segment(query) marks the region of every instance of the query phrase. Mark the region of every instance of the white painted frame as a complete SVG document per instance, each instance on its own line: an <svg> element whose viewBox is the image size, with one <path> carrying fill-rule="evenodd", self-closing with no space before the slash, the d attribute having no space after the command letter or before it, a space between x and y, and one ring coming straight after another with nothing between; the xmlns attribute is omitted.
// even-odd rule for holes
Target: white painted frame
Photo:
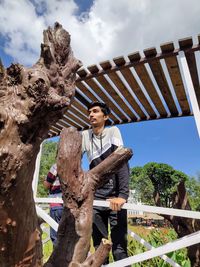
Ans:
<svg viewBox="0 0 200 267"><path fill-rule="evenodd" d="M194 87L190 73L186 58L185 56L181 56L180 59L180 65L182 69L183 73L183 77L185 81L186 89L187 89L191 104L194 117L198 133L200 139L200 110L195 92Z"/></svg>

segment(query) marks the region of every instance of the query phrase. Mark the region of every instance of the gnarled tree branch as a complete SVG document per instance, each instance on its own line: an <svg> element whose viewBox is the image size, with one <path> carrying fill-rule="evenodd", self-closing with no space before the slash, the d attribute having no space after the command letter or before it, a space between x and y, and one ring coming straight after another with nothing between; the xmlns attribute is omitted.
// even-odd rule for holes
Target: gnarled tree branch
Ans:
<svg viewBox="0 0 200 267"><path fill-rule="evenodd" d="M92 267L96 267L101 266L108 254L111 247L111 245L105 242L102 243L100 248L95 253L87 259L89 249L92 230L92 222L93 198L96 186L103 181L110 172L115 172L120 165L129 159L132 155L131 149L121 148L116 151L97 166L88 172L84 172L81 168L81 136L74 128L69 128L67 129L63 129L60 140L57 164L58 174L61 179L61 185L63 194L64 210L58 231L58 243L45 267L73 266Z"/></svg>
<svg viewBox="0 0 200 267"><path fill-rule="evenodd" d="M70 46L70 36L62 27L59 23L55 23L54 29L50 28L44 31L44 44L41 45L41 56L37 63L30 68L26 68L19 64L12 64L7 70L0 63L0 267L9 267L42 266L42 257L40 235L40 230L36 214L32 191L32 180L35 164L36 157L39 150L40 143L47 137L49 126L58 120L69 106L75 91L75 74L80 65L79 61L74 58Z"/></svg>

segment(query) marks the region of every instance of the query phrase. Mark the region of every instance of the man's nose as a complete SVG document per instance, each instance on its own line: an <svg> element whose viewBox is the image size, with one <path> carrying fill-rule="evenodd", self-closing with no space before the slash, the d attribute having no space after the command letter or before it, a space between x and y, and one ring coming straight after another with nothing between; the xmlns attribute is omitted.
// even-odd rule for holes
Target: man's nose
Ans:
<svg viewBox="0 0 200 267"><path fill-rule="evenodd" d="M95 117L94 116L94 114L92 112L89 114L89 118Z"/></svg>

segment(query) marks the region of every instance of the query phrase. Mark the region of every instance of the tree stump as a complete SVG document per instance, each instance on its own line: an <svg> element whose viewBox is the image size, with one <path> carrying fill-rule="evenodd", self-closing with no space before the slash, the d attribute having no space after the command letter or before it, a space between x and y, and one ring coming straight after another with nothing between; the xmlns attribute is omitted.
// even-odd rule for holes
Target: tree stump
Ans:
<svg viewBox="0 0 200 267"><path fill-rule="evenodd" d="M30 68L26 68L18 64L12 64L7 70L0 63L0 267L34 267L42 266L42 256L40 232L32 191L32 181L34 170L36 157L38 153L41 142L47 137L49 126L58 120L69 106L75 91L75 79L76 71L80 66L80 62L74 58L70 46L70 36L62 27L59 23L55 23L54 29L50 28L44 31L44 42L41 46L41 53L40 58L36 64Z"/></svg>
<svg viewBox="0 0 200 267"><path fill-rule="evenodd" d="M117 170L118 167L132 156L131 150L124 148L119 148L97 166L88 172L84 172L81 168L81 135L74 128L68 128L62 130L58 153L57 165L58 175L61 181L61 186L63 194L64 208L63 215L58 230L58 243L48 261L44 266L47 267L58 267L62 266L77 267L100 267L106 258L111 248L111 244L104 240L94 254L87 258L88 252L90 247L90 243L92 230L92 221L93 199L95 189L106 181L107 176Z"/></svg>

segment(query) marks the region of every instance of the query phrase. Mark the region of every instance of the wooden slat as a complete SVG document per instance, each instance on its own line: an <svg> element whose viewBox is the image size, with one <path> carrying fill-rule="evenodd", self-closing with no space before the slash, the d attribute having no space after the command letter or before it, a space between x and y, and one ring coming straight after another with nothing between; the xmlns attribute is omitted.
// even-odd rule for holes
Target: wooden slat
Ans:
<svg viewBox="0 0 200 267"><path fill-rule="evenodd" d="M123 96L132 108L139 116L141 120L143 120L147 119L147 117L141 108L131 94L124 83L123 83L121 79L116 72L115 72L108 74L109 77L115 85L119 90Z"/></svg>
<svg viewBox="0 0 200 267"><path fill-rule="evenodd" d="M62 127L59 125L57 125L57 123L51 126L56 128L61 132L62 131Z"/></svg>
<svg viewBox="0 0 200 267"><path fill-rule="evenodd" d="M125 68L127 69L123 69L120 71L125 79L129 85L131 89L135 94L151 118L156 118L156 115L153 109L146 98L141 88L130 70L130 69ZM125 64L126 61L125 60L123 57L119 57L114 59L113 60L117 66L121 66Z"/></svg>
<svg viewBox="0 0 200 267"><path fill-rule="evenodd" d="M108 104L111 109L112 109L114 113L118 115L122 120L122 121L126 121L127 119L117 106L111 101L110 100L105 93L101 90L99 90L99 94L96 90L96 93L98 93L104 102ZM92 74L98 73L99 69L96 65L91 65L93 66L89 66L88 69L91 73ZM106 91L107 87L104 87L102 83L102 80L106 78L102 77L104 78L102 79L98 77L94 78L94 80L97 80ZM108 93L110 94L109 90Z"/></svg>
<svg viewBox="0 0 200 267"><path fill-rule="evenodd" d="M174 51L175 49L173 42L167 42L169 43L165 43L160 45L162 53L170 53ZM171 55L170 57L172 57Z"/></svg>
<svg viewBox="0 0 200 267"><path fill-rule="evenodd" d="M66 117L65 118L65 114L62 119L64 121L69 124L69 125L74 127L78 129L78 130L82 130L82 127L77 124L77 123L70 120ZM63 121L59 121L60 125L62 122Z"/></svg>
<svg viewBox="0 0 200 267"><path fill-rule="evenodd" d="M73 105L73 103L71 107L70 105L69 111L70 111L76 115L83 120L86 124L86 125L90 123L89 122L88 116L86 117L80 112L78 111L80 110L75 109Z"/></svg>
<svg viewBox="0 0 200 267"><path fill-rule="evenodd" d="M103 75L96 77L97 80L103 88L105 88L111 97L117 104L119 107L122 102L123 104L123 102L120 97L116 92L111 85L106 79ZM126 118L120 110L119 112L115 112L118 116L123 122L128 122L127 116ZM112 104L112 103L109 99L108 104L110 107Z"/></svg>
<svg viewBox="0 0 200 267"><path fill-rule="evenodd" d="M60 119L58 122L61 126L62 125L63 128L67 128L71 126L71 125L66 124L68 123L63 122L63 117L61 121Z"/></svg>
<svg viewBox="0 0 200 267"><path fill-rule="evenodd" d="M85 95L92 101L98 101L98 100L88 89L81 81L77 82L76 83L76 87Z"/></svg>
<svg viewBox="0 0 200 267"><path fill-rule="evenodd" d="M58 125L57 125L57 123L51 126L50 130L56 131L55 132L57 132L57 134L56 135L59 135L62 130L62 127ZM54 135L55 135L55 134Z"/></svg>
<svg viewBox="0 0 200 267"><path fill-rule="evenodd" d="M119 103L119 104L121 108L131 119L131 120L136 121L137 119L137 117L135 115L126 104L122 99L111 85L110 83L109 83L112 88L112 94L111 92L113 99L114 99L118 100L115 102ZM120 78L119 80L117 75L116 77L116 73L107 73L108 76L116 86L125 98L127 100L128 100L127 97L128 94L124 92L122 92L123 90L126 91L128 90L122 84L120 80ZM105 70L112 67L111 63L109 61L105 61L105 62L100 63L101 67ZM132 96L131 97L132 99Z"/></svg>
<svg viewBox="0 0 200 267"><path fill-rule="evenodd" d="M59 124L63 126L65 128L71 127L75 127L77 130L82 131L83 130L83 128L77 125L69 120L67 119L69 118L63 117L62 120L59 120ZM88 126L84 128L84 129L88 129L89 127Z"/></svg>
<svg viewBox="0 0 200 267"><path fill-rule="evenodd" d="M184 51L187 62L191 76L194 87L195 92L197 99L199 107L200 107L200 91L199 80L197 68L195 56L193 50L192 52L187 50L187 49L192 47L193 43L193 41L191 37L189 38L187 38L179 40L179 43L180 49L184 50L185 49L187 51Z"/></svg>
<svg viewBox="0 0 200 267"><path fill-rule="evenodd" d="M93 79L88 79L90 80L86 80L85 82L98 96L99 97L102 99L102 102L108 103L109 100L107 96L106 96L98 85L99 84L95 83ZM117 124L119 123L119 119L112 113L108 116ZM85 70L84 74L82 71L81 75L79 72L79 74L81 78L84 77L86 73L87 76L87 72ZM113 109L114 105L115 104L111 104L110 108ZM83 73L83 76L82 75Z"/></svg>
<svg viewBox="0 0 200 267"><path fill-rule="evenodd" d="M87 107L88 107L89 103L89 101L84 97L82 97L84 96L80 94L76 88L75 93L75 97L74 102L76 102L76 99L80 101L78 102L80 102Z"/></svg>
<svg viewBox="0 0 200 267"><path fill-rule="evenodd" d="M52 136L58 136L61 133L59 131L57 132L57 131L54 131L54 129L53 128L49 128L49 131L52 134ZM56 133L55 133L56 132Z"/></svg>
<svg viewBox="0 0 200 267"><path fill-rule="evenodd" d="M143 120L147 119L147 117L142 110L129 91L120 78L117 74L116 72L111 72L113 73L109 73L108 76L115 85L126 100L135 112L137 113L141 120ZM128 107L124 102L123 106L121 106L132 119L133 115L135 118L135 115Z"/></svg>
<svg viewBox="0 0 200 267"><path fill-rule="evenodd" d="M91 101L89 102L88 102L87 106L88 106L90 102L94 102L99 100L88 90L88 88L81 82L83 81L80 81L76 82L77 89L78 87L80 91L81 89L81 92L89 98L90 98ZM109 119L107 122L108 125L111 125L112 123L113 122Z"/></svg>
<svg viewBox="0 0 200 267"><path fill-rule="evenodd" d="M150 77L144 65L135 65L134 68L137 74L144 86L151 99L151 100L155 106L161 117L167 117L167 113L161 100L158 94ZM134 61L135 62L140 61L141 56L140 56L139 52L135 52L137 53L130 54L128 57L130 61Z"/></svg>
<svg viewBox="0 0 200 267"><path fill-rule="evenodd" d="M91 100L91 102L98 101L98 100L83 83L82 81L76 81L76 85L79 90ZM80 69L82 70L78 70L77 73L78 75L82 77L86 77L87 75L87 74L84 69Z"/></svg>
<svg viewBox="0 0 200 267"><path fill-rule="evenodd" d="M179 39L179 45L181 50L186 50L192 47L193 43L192 37L186 37L188 38Z"/></svg>
<svg viewBox="0 0 200 267"><path fill-rule="evenodd" d="M59 135L60 134L60 130L56 128L51 126L49 130L49 131L53 131L57 133L56 134L54 133L53 132L54 137L55 135Z"/></svg>
<svg viewBox="0 0 200 267"><path fill-rule="evenodd" d="M106 67L110 67L108 66L110 65L105 63L103 66L108 69L104 70L104 69L99 71L98 73L95 73L95 75L89 73L83 78L79 78L78 77L77 82L81 80L82 82L82 80L87 81L85 80L89 79L107 74L112 73L110 72L115 72L125 68L129 68L134 66L137 65L145 65L143 64L150 62L148 61L152 61L165 58L166 56L166 55L162 53L160 53L156 55L156 57L149 58L149 59L145 57L142 58L141 57L139 61L125 62L127 63L120 67L116 66L111 66L113 67L109 68ZM198 45L196 46L191 48L190 50L195 51L199 51L200 49L200 45ZM179 51L179 49L177 49L171 53L173 54L171 55L178 55ZM170 56L169 53L167 56Z"/></svg>
<svg viewBox="0 0 200 267"><path fill-rule="evenodd" d="M163 70L161 65L160 61L151 61L153 62L149 62L149 65L162 95L172 115L178 115L178 111L174 101L168 84ZM155 48L152 48L144 50L144 53L147 58L151 57L155 57L155 56L157 53Z"/></svg>
<svg viewBox="0 0 200 267"><path fill-rule="evenodd" d="M187 100L186 93L182 79L181 74L176 56L169 56L171 57L167 57L164 59L170 76L172 82L178 101L182 111L183 116L184 115L189 115L190 113L190 109L189 104ZM163 53L170 53L175 49L173 43L165 43L160 46Z"/></svg>
<svg viewBox="0 0 200 267"><path fill-rule="evenodd" d="M67 118L66 117L73 120L74 122L78 124L83 128L88 127L88 125L84 122L83 122L78 118L72 114L68 112L70 111L68 110L66 114L65 114L63 118Z"/></svg>
<svg viewBox="0 0 200 267"><path fill-rule="evenodd" d="M67 128L71 126L71 124L69 124L69 125L64 122L63 123L63 118L57 122L61 125L62 125L63 128Z"/></svg>
<svg viewBox="0 0 200 267"><path fill-rule="evenodd" d="M81 105L75 98L74 101L73 100L72 105L82 112L87 118L88 116L88 110Z"/></svg>

